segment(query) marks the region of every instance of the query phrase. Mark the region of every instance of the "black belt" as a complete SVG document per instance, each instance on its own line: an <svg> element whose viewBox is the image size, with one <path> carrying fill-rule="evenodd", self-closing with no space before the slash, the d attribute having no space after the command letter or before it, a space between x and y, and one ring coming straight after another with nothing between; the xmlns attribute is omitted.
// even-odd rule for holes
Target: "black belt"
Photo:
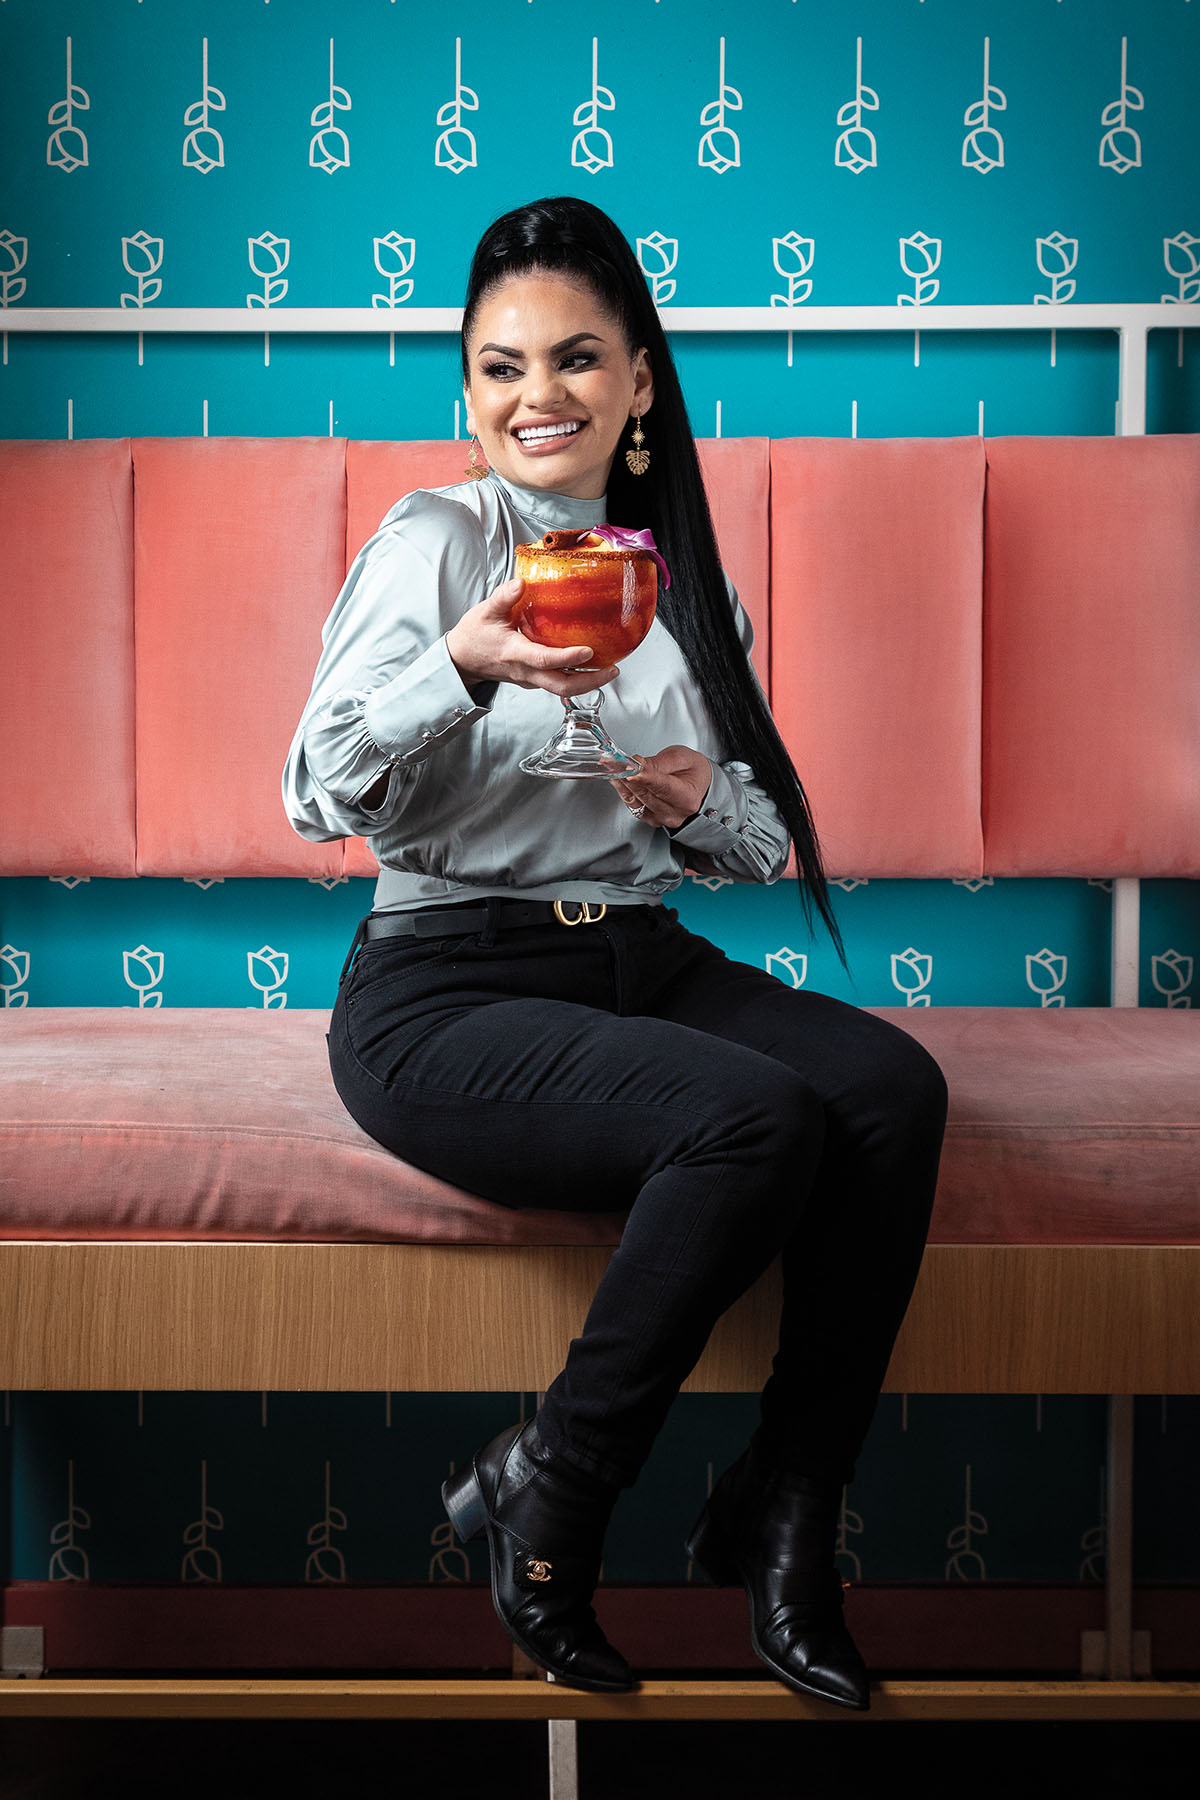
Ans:
<svg viewBox="0 0 1200 1800"><path fill-rule="evenodd" d="M485 929L490 919L487 905L466 904L447 909L427 909L368 916L364 925L364 937L368 940L388 936L444 937ZM498 922L502 929L555 923L569 927L600 922L608 910L605 904L574 900L542 902L499 899L500 917ZM641 909L622 906L621 912Z"/></svg>

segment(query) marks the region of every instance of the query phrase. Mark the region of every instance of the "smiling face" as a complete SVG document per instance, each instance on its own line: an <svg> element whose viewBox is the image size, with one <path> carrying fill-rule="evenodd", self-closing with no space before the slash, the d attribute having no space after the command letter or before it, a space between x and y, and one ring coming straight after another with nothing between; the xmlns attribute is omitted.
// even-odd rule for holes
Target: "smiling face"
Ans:
<svg viewBox="0 0 1200 1800"><path fill-rule="evenodd" d="M469 381L464 387L468 429L477 435L489 465L515 485L582 498L598 498L605 493L613 457L630 417L647 411L654 392L645 349L630 353L622 331L589 286L549 272L533 271L512 277L483 298L476 314L468 348Z"/></svg>

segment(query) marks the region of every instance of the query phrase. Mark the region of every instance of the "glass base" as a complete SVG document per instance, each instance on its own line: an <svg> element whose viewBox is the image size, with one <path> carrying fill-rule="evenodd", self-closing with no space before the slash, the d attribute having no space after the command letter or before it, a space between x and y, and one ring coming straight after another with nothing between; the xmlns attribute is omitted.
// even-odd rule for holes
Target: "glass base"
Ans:
<svg viewBox="0 0 1200 1800"><path fill-rule="evenodd" d="M598 717L602 696L597 691L565 702L566 714L558 732L537 752L519 763L524 773L541 777L614 779L640 774L642 765L638 759L620 749L607 734Z"/></svg>

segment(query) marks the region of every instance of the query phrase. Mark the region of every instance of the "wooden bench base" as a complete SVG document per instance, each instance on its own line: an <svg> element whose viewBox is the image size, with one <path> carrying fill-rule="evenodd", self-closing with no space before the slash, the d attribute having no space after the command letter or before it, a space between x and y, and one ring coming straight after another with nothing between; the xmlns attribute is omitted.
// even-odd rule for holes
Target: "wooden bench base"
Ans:
<svg viewBox="0 0 1200 1800"><path fill-rule="evenodd" d="M584 1248L9 1240L0 1243L0 1388L76 1390L539 1391L560 1368L564 1346L577 1334L611 1252ZM885 1383L889 1391L937 1393L1195 1393L1200 1390L1200 1246L965 1246L930 1245ZM777 1340L778 1276L773 1268L720 1321L687 1391L756 1392L766 1379Z"/></svg>
<svg viewBox="0 0 1200 1800"><path fill-rule="evenodd" d="M994 1720L1129 1721L1200 1720L1200 1681L885 1680L873 1685L870 1712L857 1713L794 1694L772 1680L648 1680L633 1694L614 1696L585 1693L541 1680L110 1679L86 1678L0 1680L0 1717L323 1719L574 1720L586 1723L605 1721L770 1721L855 1722L952 1719Z"/></svg>

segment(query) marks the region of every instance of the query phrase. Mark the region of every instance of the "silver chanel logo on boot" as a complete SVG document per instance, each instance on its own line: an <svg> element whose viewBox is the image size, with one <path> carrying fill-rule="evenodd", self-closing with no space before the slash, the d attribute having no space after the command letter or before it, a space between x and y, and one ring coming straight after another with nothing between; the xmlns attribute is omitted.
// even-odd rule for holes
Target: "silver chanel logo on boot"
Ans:
<svg viewBox="0 0 1200 1800"><path fill-rule="evenodd" d="M528 1579L538 1582L545 1582L551 1580L551 1563L542 1560L531 1559L527 1564L525 1573Z"/></svg>

